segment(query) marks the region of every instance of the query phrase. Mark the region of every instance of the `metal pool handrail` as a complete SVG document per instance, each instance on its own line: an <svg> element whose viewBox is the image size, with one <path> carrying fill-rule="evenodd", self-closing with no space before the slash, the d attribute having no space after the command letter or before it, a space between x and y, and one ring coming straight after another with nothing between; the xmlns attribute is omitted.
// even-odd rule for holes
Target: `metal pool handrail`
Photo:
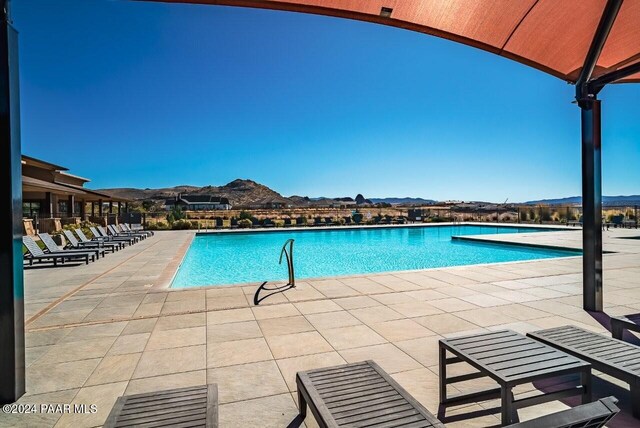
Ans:
<svg viewBox="0 0 640 428"><path fill-rule="evenodd" d="M270 296L277 293L283 292L291 288L295 288L295 276L293 262L293 249L294 239L288 239L283 245L280 253L279 264L282 263L283 254L285 257L287 262L289 281L288 279L288 284L272 288L267 288L267 281L264 282L259 286L254 295L254 305L259 305L260 302ZM264 290L272 292L260 298L260 292Z"/></svg>
<svg viewBox="0 0 640 428"><path fill-rule="evenodd" d="M295 277L293 261L293 249L294 239L288 239L283 245L280 255L279 263L281 265L283 254L286 258L288 268L289 284L287 284L295 288ZM287 245L290 246L287 251Z"/></svg>

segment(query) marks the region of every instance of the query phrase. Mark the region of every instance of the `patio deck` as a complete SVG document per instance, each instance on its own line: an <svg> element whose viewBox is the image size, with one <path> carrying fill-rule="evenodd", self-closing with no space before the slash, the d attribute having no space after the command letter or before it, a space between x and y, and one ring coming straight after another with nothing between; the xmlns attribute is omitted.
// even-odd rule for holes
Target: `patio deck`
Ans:
<svg viewBox="0 0 640 428"><path fill-rule="evenodd" d="M57 413L20 415L0 414L0 426L92 427L102 425L118 395L218 382L221 426L285 427L297 417L295 375L297 371L373 358L432 413L438 414L438 339L478 331L508 328L521 332L569 324L604 333L607 316L640 312L640 240L619 238L640 235L638 230L613 229L603 232L605 253L605 314L592 315L582 310L581 257L577 257L301 281L296 288L267 299L257 308L251 304L256 286L215 287L168 291L157 287L174 268L194 232L165 232L89 265L25 271L27 371L27 393L18 403L97 404L96 414ZM499 425L498 401L448 407L443 417L448 427ZM483 239L580 248L581 232L571 231L514 235L486 235ZM619 381L606 382L594 377L594 398L615 394L623 410L610 426L632 426L628 387ZM521 410L521 421L568 407L561 403L551 403ZM469 382L470 390L479 387L478 380ZM515 392L533 391L531 384ZM310 415L305 426L316 426Z"/></svg>

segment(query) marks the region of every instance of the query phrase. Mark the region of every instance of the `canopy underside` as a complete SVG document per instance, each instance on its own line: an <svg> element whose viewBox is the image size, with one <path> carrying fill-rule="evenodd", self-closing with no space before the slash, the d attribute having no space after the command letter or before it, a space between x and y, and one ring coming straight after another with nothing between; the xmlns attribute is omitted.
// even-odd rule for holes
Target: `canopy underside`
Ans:
<svg viewBox="0 0 640 428"><path fill-rule="evenodd" d="M393 26L436 36L473 46L531 66L572 83L576 83L607 1L604 0L381 0L150 0L174 3L191 3L248 7L284 10L348 18ZM640 61L640 0L625 0L621 8L591 77L595 78ZM640 81L640 72L617 81L622 82Z"/></svg>

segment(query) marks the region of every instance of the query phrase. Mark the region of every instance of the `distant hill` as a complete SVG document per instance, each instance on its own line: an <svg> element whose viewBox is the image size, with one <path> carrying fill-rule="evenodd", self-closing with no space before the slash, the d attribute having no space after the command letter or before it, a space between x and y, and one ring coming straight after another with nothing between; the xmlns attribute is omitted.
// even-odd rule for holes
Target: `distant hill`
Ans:
<svg viewBox="0 0 640 428"><path fill-rule="evenodd" d="M289 200L266 186L251 180L237 179L222 186L209 186L201 187L184 185L169 188L151 189L120 188L104 189L100 189L99 191L115 196L141 201L160 201L177 196L179 194L203 194L219 196L228 198L232 205L246 205L254 203L272 200Z"/></svg>
<svg viewBox="0 0 640 428"><path fill-rule="evenodd" d="M611 206L621 206L640 205L640 195L631 195L627 196L603 196L602 199L604 205ZM570 197L555 199L547 199L525 202L525 204L532 205L544 204L547 205L579 205L582 203L582 199L579 195Z"/></svg>
<svg viewBox="0 0 640 428"><path fill-rule="evenodd" d="M158 203L181 194L187 195L192 194L203 194L224 197L229 199L233 206L243 206L273 202L286 203L294 207L314 207L331 206L354 203L367 204L387 203L394 205L402 204L413 205L426 205L436 203L432 200L408 197L402 198L376 198L366 199L360 194L356 198L350 197L312 197L295 195L286 197L264 185L248 179L237 179L222 186L208 186L202 187L187 185L155 189L121 188L115 188L99 189L98 191L114 196L139 201L147 201Z"/></svg>
<svg viewBox="0 0 640 428"><path fill-rule="evenodd" d="M407 197L402 198L394 197L390 197L386 198L369 198L374 203L387 203L393 205L431 205L436 203L438 201L428 199Z"/></svg>

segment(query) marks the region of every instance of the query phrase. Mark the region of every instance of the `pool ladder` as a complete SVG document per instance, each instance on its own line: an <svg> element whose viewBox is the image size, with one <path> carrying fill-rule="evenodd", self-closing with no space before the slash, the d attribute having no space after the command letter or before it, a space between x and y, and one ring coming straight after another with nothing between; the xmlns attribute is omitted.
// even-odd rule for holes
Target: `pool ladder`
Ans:
<svg viewBox="0 0 640 428"><path fill-rule="evenodd" d="M254 296L254 305L258 305L261 301L270 296L277 293L283 292L291 288L295 288L295 275L293 261L293 249L294 239L288 239L283 245L280 253L279 264L282 264L283 256L285 257L287 263L288 273L288 284L272 288L266 288L267 281L263 282L258 288ZM264 290L273 292L261 298L259 296L260 292Z"/></svg>
<svg viewBox="0 0 640 428"><path fill-rule="evenodd" d="M281 250L279 264L283 264L282 263L283 254L285 257L287 262L289 282L288 283L291 287L295 287L295 275L293 261L293 249L294 239L288 239L284 244Z"/></svg>

